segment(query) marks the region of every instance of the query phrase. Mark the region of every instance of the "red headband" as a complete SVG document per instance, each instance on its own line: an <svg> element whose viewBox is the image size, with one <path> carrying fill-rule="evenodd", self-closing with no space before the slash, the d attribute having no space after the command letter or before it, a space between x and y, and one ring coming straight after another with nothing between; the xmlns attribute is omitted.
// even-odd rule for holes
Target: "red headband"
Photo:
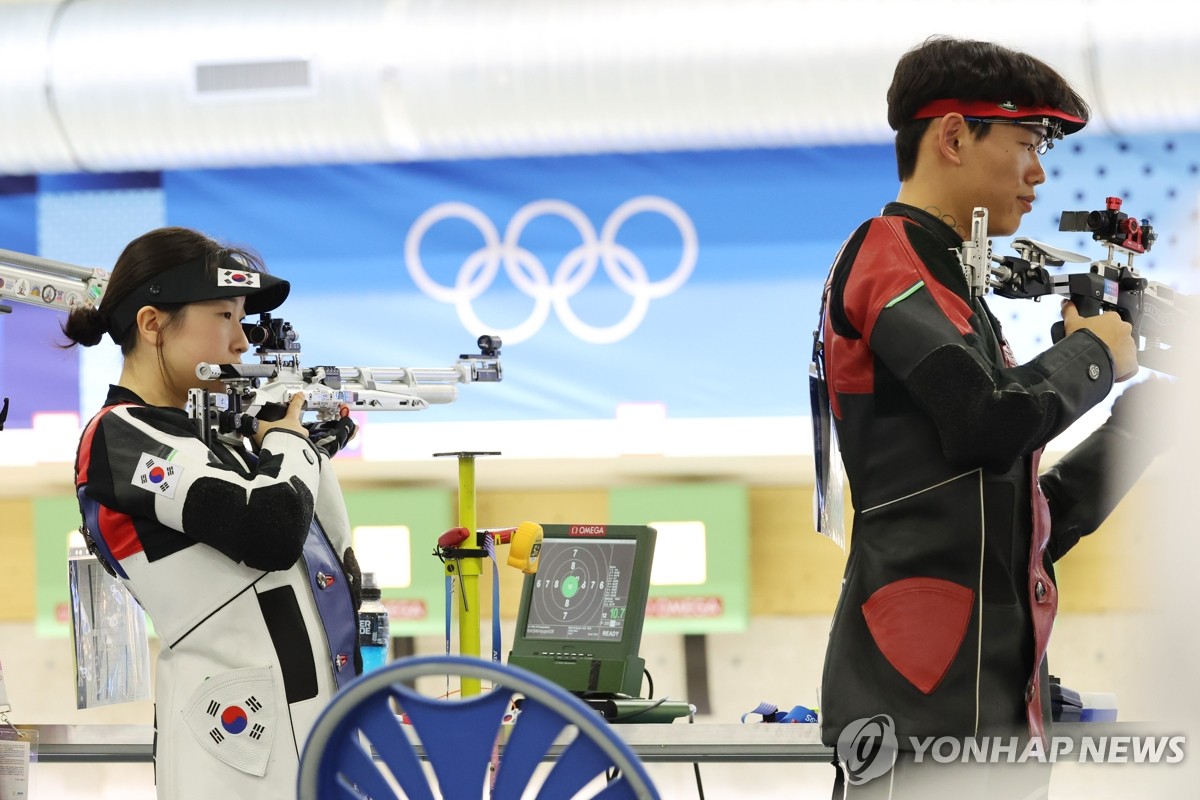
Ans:
<svg viewBox="0 0 1200 800"><path fill-rule="evenodd" d="M1020 120L1047 118L1059 120L1063 135L1074 133L1082 129L1086 124L1086 120L1048 106L1032 107L1020 107L1009 101L998 102L990 101L969 101L953 99L941 99L930 102L915 113L912 119L922 119L940 117L950 113L961 113L964 117L997 118Z"/></svg>

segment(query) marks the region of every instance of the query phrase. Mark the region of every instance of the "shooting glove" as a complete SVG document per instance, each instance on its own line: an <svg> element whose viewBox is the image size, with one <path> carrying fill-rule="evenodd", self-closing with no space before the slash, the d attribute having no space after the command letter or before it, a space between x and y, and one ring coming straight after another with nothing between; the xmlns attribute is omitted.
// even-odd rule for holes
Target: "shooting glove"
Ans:
<svg viewBox="0 0 1200 800"><path fill-rule="evenodd" d="M347 547L344 552L341 561L342 566L351 595L352 603L356 611L361 608L362 600L362 577L360 567L352 548ZM354 659L355 675L363 675L363 665L360 640L356 636L356 642L354 650Z"/></svg>
<svg viewBox="0 0 1200 800"><path fill-rule="evenodd" d="M308 430L309 437L315 446L323 450L331 458L344 448L349 441L355 434L357 426L349 416L337 418L339 419L318 422L304 423L304 427Z"/></svg>
<svg viewBox="0 0 1200 800"><path fill-rule="evenodd" d="M361 607L362 597L362 575L360 566L352 548L347 547L344 551L341 561L342 567L347 579L347 583L351 594L352 602L356 610Z"/></svg>

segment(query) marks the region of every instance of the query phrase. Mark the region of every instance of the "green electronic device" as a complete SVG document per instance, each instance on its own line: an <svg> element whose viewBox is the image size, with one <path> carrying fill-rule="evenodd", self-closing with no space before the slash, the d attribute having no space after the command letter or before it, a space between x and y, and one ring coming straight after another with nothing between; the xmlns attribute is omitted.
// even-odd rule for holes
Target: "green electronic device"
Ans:
<svg viewBox="0 0 1200 800"><path fill-rule="evenodd" d="M641 640L657 531L649 526L615 525L544 525L537 572L525 577L509 663L531 671L583 696L612 696L639 698L645 661L638 655Z"/></svg>

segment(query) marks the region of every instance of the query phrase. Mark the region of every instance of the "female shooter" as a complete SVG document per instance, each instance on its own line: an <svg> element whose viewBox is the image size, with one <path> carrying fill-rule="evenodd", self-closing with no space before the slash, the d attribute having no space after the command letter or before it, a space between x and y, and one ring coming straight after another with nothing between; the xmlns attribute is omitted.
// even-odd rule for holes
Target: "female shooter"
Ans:
<svg viewBox="0 0 1200 800"><path fill-rule="evenodd" d="M302 396L293 399L283 419L260 423L249 451L240 440L216 437L206 446L185 410L191 387L224 391L220 382L202 383L194 373L199 362L236 363L249 348L241 323L243 316L273 310L287 298L289 283L266 273L258 256L183 228L162 228L133 240L118 258L100 307L73 309L62 329L72 345L93 346L107 333L120 346L124 360L120 378L81 437L75 468L77 493L88 545L149 613L162 645L157 661L155 762L158 798L277 798L293 794L300 752L312 723L337 689L360 671L356 640L360 573L352 551L344 503L326 451L312 442L300 419Z"/></svg>

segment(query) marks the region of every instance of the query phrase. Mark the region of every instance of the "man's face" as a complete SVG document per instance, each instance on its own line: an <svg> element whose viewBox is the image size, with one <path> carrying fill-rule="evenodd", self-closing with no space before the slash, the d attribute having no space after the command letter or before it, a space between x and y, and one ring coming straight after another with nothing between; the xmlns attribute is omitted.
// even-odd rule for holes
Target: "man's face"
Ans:
<svg viewBox="0 0 1200 800"><path fill-rule="evenodd" d="M1024 215L1031 211L1036 194L1035 187L1044 182L1046 177L1037 152L1046 130L1039 126L991 123L985 136L970 135L963 151L964 181L961 185L968 208L983 206L989 210L988 230L990 235L1005 236L1015 233Z"/></svg>

